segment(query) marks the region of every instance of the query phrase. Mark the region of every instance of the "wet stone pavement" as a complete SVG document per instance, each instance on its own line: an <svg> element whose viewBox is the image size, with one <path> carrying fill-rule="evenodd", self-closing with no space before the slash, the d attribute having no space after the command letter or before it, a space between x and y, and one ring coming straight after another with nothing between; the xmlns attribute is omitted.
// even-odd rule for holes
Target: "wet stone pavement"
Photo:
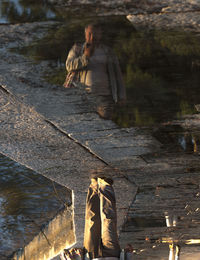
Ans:
<svg viewBox="0 0 200 260"><path fill-rule="evenodd" d="M4 38L1 38L0 82L2 86L0 90L1 104L1 152L21 163L55 181L74 190L75 198L74 204L75 224L79 228L76 234L79 245L82 241L80 234L83 230L85 199L87 187L89 183L89 170L99 168L113 173L115 183L119 220L120 241L122 248L128 243L132 243L134 248L134 259L173 259L172 254L179 253L181 260L200 259L199 242L199 216L200 212L199 205L199 178L200 170L198 134L200 130L200 116L197 114L169 122L171 129L167 131L159 126L155 129L142 127L120 128L114 122L100 119L90 105L85 103L84 93L78 89L59 89L43 80L43 74L49 65L48 61L35 63L25 57L8 51L7 47L19 47L28 30L30 35L26 41L31 41L32 30L36 33L39 28L42 36L42 28L47 28L49 23L33 23L30 24L0 27ZM189 140L185 138L188 132L191 133ZM165 138L172 141L166 143ZM190 150L184 149L189 146ZM180 127L178 132L176 126Z"/></svg>
<svg viewBox="0 0 200 260"><path fill-rule="evenodd" d="M184 258L187 253L187 248L185 244L192 239L199 241L199 155L170 153L166 153L155 156L152 155L145 158L149 166L134 172L134 179L139 189L135 200L129 209L127 221L122 230L121 237L123 241L131 241L137 249L136 252L137 256L136 259L167 259L169 252L168 244L178 244L186 252L181 255L180 259L189 259L191 258ZM199 259L195 258L190 259Z"/></svg>

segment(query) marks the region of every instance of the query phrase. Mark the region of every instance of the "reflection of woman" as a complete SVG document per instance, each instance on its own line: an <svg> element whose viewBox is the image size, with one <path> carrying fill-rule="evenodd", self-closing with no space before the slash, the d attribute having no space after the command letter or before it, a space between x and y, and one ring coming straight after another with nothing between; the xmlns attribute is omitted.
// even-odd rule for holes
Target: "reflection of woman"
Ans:
<svg viewBox="0 0 200 260"><path fill-rule="evenodd" d="M90 259L95 259L110 258L107 260L116 260L120 258L120 254L121 250L119 244L117 232L117 225L116 204L115 195L113 187L112 188L113 181L111 178L101 177L91 178L91 183L89 187L86 202L85 226L84 241L84 250L76 249L69 250L65 250L62 255L62 259L71 259L84 258L83 251L86 251ZM132 247L128 244L127 251L127 259L132 259ZM128 254L131 252L131 255Z"/></svg>

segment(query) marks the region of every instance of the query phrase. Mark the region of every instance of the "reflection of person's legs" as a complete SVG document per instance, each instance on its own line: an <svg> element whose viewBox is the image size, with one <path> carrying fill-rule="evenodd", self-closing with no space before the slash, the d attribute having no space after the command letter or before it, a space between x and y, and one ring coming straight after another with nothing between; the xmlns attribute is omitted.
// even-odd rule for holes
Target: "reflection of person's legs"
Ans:
<svg viewBox="0 0 200 260"><path fill-rule="evenodd" d="M101 242L101 229L100 208L100 202L98 194L98 189L97 182L95 179L91 179L91 184L88 190L87 198L86 203L85 227L84 242L84 246L85 248L91 256L93 258L99 257L100 246Z"/></svg>
<svg viewBox="0 0 200 260"><path fill-rule="evenodd" d="M120 249L117 232L117 222L116 205L116 201L113 186L107 182L107 181L100 178L98 178L98 187L100 202L100 208L101 224L101 228L102 250L102 257L119 257L120 255Z"/></svg>
<svg viewBox="0 0 200 260"><path fill-rule="evenodd" d="M99 115L101 117L105 119L112 119L114 108L114 103L111 96L97 96L96 99L96 108L97 112Z"/></svg>

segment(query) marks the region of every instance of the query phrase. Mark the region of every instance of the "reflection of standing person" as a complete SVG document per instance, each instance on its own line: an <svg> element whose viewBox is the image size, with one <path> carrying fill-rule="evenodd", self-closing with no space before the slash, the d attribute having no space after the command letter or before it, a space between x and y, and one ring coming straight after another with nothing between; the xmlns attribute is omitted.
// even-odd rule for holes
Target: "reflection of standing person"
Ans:
<svg viewBox="0 0 200 260"><path fill-rule="evenodd" d="M100 26L93 24L89 24L85 29L85 42L83 45L75 44L70 51L67 58L66 63L66 68L68 72L66 80L64 84L65 87L70 87L75 81L83 84L87 92L92 93L96 96L96 109L100 116L107 118L112 118L113 107L114 103L122 104L125 103L126 97L126 93L118 60L111 49L105 45L101 44L101 36L102 32Z"/></svg>
<svg viewBox="0 0 200 260"><path fill-rule="evenodd" d="M180 246L178 245L175 246L174 244L170 244L169 247L169 260L179 260L180 254Z"/></svg>
<svg viewBox="0 0 200 260"><path fill-rule="evenodd" d="M87 251L92 259L102 257L109 257L120 258L120 248L118 240L117 229L116 201L111 179L106 179L98 178L96 179L91 179L91 184L88 190L86 205L85 226L84 242L84 246Z"/></svg>
<svg viewBox="0 0 200 260"><path fill-rule="evenodd" d="M107 177L100 176L98 177L91 178L91 183L88 189L87 197L86 202L85 221L84 244L84 250L79 248L65 249L61 255L61 260L81 260L85 259L106 260L133 260L133 248L129 243L126 247L124 251L126 255L121 254L117 231L117 225L116 202L115 195L113 187L112 188L113 180ZM89 257L90 258L86 258L86 252Z"/></svg>

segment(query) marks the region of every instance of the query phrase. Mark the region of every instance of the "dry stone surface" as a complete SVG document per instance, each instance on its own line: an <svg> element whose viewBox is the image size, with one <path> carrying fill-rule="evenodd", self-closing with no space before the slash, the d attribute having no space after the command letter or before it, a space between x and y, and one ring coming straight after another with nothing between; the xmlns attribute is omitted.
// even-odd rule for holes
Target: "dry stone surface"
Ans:
<svg viewBox="0 0 200 260"><path fill-rule="evenodd" d="M75 8L93 7L93 11L100 15L110 15L108 14L123 15L133 14L135 15L142 14L146 15L147 14L151 14L155 13L160 14L164 12L182 13L200 11L200 0L132 0L114 0L116 1L111 0L107 1L93 0L67 0L69 1L63 0L48 0L48 2L58 7L60 6L63 8L69 9L76 12L78 10Z"/></svg>

